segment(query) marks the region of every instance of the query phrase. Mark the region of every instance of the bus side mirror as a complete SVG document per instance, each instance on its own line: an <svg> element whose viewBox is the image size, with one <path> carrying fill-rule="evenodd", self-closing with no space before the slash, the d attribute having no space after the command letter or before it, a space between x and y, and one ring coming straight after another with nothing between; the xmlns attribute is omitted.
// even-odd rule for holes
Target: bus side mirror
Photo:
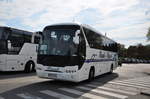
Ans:
<svg viewBox="0 0 150 99"><path fill-rule="evenodd" d="M74 36L73 40L75 44L79 44L79 42L80 30L77 30L75 33L75 38Z"/></svg>
<svg viewBox="0 0 150 99"><path fill-rule="evenodd" d="M36 52L38 52L38 46L36 44Z"/></svg>

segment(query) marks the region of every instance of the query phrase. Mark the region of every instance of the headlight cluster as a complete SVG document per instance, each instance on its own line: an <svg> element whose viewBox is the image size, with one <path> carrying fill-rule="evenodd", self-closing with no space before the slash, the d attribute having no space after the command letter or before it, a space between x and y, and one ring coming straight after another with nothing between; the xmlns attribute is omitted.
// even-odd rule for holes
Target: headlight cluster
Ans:
<svg viewBox="0 0 150 99"><path fill-rule="evenodd" d="M66 73L72 73L76 72L76 70L66 70Z"/></svg>

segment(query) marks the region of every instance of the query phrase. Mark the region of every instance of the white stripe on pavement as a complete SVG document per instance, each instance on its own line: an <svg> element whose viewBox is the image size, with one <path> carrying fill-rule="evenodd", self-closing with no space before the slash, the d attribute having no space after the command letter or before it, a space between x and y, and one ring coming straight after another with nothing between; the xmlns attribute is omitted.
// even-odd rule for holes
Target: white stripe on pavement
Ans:
<svg viewBox="0 0 150 99"><path fill-rule="evenodd" d="M90 88L81 86L77 86L77 88L79 88L85 90L91 91L105 95L117 98L121 99L125 99L129 97L124 95L123 95L110 92L104 91L97 89Z"/></svg>
<svg viewBox="0 0 150 99"><path fill-rule="evenodd" d="M137 82L139 83L135 82L128 82L131 83L141 84L145 85L150 86L150 82L145 82L147 83L143 82Z"/></svg>
<svg viewBox="0 0 150 99"><path fill-rule="evenodd" d="M150 82L150 79L140 79L142 80L136 79L133 80L131 79L127 80L125 80L117 81L115 82L124 82L122 81L127 82L129 81L134 82Z"/></svg>
<svg viewBox="0 0 150 99"><path fill-rule="evenodd" d="M140 86L127 84L114 82L107 82L110 84L117 84L118 85L131 87L136 88L144 89L148 89L150 88Z"/></svg>
<svg viewBox="0 0 150 99"><path fill-rule="evenodd" d="M95 85L90 84L86 84L86 86L93 87L95 87L96 89L96 87L104 90L116 92L130 95L137 95L137 93L123 90L110 88L108 87L99 87Z"/></svg>
<svg viewBox="0 0 150 99"><path fill-rule="evenodd" d="M56 98L63 99L75 99L71 97L60 93L49 90L42 90L44 91L39 91L42 93Z"/></svg>
<svg viewBox="0 0 150 99"><path fill-rule="evenodd" d="M120 83L132 85L140 86L145 87L149 87L150 89L150 85L147 85L141 84L134 82L118 82Z"/></svg>
<svg viewBox="0 0 150 99"><path fill-rule="evenodd" d="M122 83L118 82L116 82L110 81L112 82L108 82L108 84L112 84L124 86L136 88L144 89L148 89L150 88L140 86L127 84ZM98 82L92 82L92 84L100 85L99 84Z"/></svg>
<svg viewBox="0 0 150 99"><path fill-rule="evenodd" d="M0 99L6 99L4 98L0 96Z"/></svg>
<svg viewBox="0 0 150 99"><path fill-rule="evenodd" d="M141 84L148 85L150 86L150 81L117 81L120 83L126 82L133 83Z"/></svg>
<svg viewBox="0 0 150 99"><path fill-rule="evenodd" d="M95 99L108 99L101 96L99 96L89 93L82 92L74 89L66 88L58 88L63 91L64 91L75 94L81 96L88 98Z"/></svg>
<svg viewBox="0 0 150 99"><path fill-rule="evenodd" d="M138 78L136 78L124 80L121 81L141 81L150 80L150 77L142 77ZM120 82L119 80L118 82Z"/></svg>
<svg viewBox="0 0 150 99"><path fill-rule="evenodd" d="M42 98L35 96L32 95L28 93L20 93L22 94L17 94L17 96L18 96L25 99L42 99Z"/></svg>

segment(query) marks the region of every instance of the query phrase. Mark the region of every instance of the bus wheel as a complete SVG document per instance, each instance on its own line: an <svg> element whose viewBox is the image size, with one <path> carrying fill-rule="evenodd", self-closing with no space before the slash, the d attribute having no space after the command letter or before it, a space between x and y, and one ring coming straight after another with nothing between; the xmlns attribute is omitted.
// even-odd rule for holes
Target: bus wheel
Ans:
<svg viewBox="0 0 150 99"><path fill-rule="evenodd" d="M90 81L94 80L94 76L95 72L94 71L94 67L93 67L90 69L89 76L88 80Z"/></svg>
<svg viewBox="0 0 150 99"><path fill-rule="evenodd" d="M110 74L113 73L113 65L111 65L110 72L109 71Z"/></svg>
<svg viewBox="0 0 150 99"><path fill-rule="evenodd" d="M23 70L27 73L29 73L35 70L35 68L34 70L35 66L34 62L30 61L28 62L27 62L25 66L25 70Z"/></svg>

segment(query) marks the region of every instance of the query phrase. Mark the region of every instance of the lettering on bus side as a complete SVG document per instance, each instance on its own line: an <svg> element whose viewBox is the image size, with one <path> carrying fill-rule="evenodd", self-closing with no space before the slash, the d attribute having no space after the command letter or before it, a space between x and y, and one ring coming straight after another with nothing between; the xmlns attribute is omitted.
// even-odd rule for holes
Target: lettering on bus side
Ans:
<svg viewBox="0 0 150 99"><path fill-rule="evenodd" d="M107 58L110 59L112 58L112 56L108 51L107 53Z"/></svg>
<svg viewBox="0 0 150 99"><path fill-rule="evenodd" d="M95 60L93 59L98 55L96 54L92 54L91 59L91 60Z"/></svg>
<svg viewBox="0 0 150 99"><path fill-rule="evenodd" d="M99 58L105 58L105 54L101 51L99 53Z"/></svg>

